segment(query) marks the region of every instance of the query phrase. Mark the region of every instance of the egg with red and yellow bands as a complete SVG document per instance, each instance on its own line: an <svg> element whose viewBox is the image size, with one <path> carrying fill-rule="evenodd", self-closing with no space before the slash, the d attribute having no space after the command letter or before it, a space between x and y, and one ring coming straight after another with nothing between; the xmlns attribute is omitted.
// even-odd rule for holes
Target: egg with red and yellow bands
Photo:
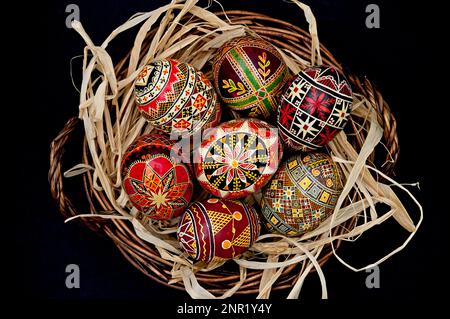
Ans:
<svg viewBox="0 0 450 319"><path fill-rule="evenodd" d="M171 59L161 59L144 66L136 79L134 89L136 104L142 116L153 126L164 133L185 136L192 135L202 129L215 126L220 123L221 109L217 96L211 83L202 72L196 70L189 64Z"/></svg>
<svg viewBox="0 0 450 319"><path fill-rule="evenodd" d="M150 134L139 137L132 145L130 145L123 156L121 167L122 185L133 206L137 208L140 213L141 219L169 220L182 214L188 205L192 197L194 187L189 166L181 162L176 151L176 145L174 141L163 135L157 134Z"/></svg>
<svg viewBox="0 0 450 319"><path fill-rule="evenodd" d="M263 39L249 36L245 36L230 40L221 46L213 62L214 85L224 104L234 111L238 112L241 117L254 117L266 119L276 114L276 111L283 86L287 80L288 74L288 69L283 59L275 47L271 44Z"/></svg>
<svg viewBox="0 0 450 319"><path fill-rule="evenodd" d="M197 261L202 261L208 263L212 261L218 261L232 259L242 254L248 250L259 236L260 230L260 226L258 214L251 206L236 200L226 200L214 198L207 199L209 200L195 202L191 204L181 218L177 232L177 237L181 246L188 255Z"/></svg>

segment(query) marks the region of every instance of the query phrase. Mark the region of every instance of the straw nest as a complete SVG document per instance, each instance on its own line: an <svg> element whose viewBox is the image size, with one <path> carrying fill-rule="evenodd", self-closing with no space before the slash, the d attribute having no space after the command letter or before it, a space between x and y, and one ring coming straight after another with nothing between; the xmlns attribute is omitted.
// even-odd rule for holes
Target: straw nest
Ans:
<svg viewBox="0 0 450 319"><path fill-rule="evenodd" d="M176 289L185 290L194 298L224 298L236 294L253 294L259 298L268 298L271 291L289 289L288 298L298 298L304 280L309 273L316 272L319 276L323 298L327 298L326 279L321 267L333 254L342 263L355 271L366 269L380 263L399 251L406 245L415 233L422 220L422 208L406 188L389 177L398 157L399 148L396 131L396 121L379 91L366 79L361 79L352 74L348 76L354 91L353 110L346 130L337 135L326 147L346 176L347 181L333 215L313 231L300 237L290 238L274 234L263 234L245 255L226 263L204 265L194 264L181 250L176 239L176 222L141 224L122 189L119 171L122 154L135 138L152 130L133 105L133 83L141 67L153 59L170 57L189 63L211 76L211 60L218 48L229 39L248 34L266 39L278 49L293 75L308 66L326 64L342 70L340 64L327 49L319 43L315 19L309 7L297 1L293 1L293 9L301 8L309 25L309 33L287 22L253 12L233 11L214 13L197 6L195 0L175 1L152 12L136 14L114 31L101 45L95 45L78 22L73 22L73 27L86 41L78 116L70 119L51 145L49 178L52 192L61 212L69 219L80 218L84 224L96 232L106 235L132 264L153 280ZM336 249L343 240L350 241L392 217L410 233L403 245L358 270L338 256ZM117 35L128 29L137 29L133 46L124 59L114 64L107 50ZM80 127L84 128L84 144L79 164L63 173L63 155L69 141ZM65 177L83 176L85 195L91 211L79 211L64 187ZM393 189L405 191L420 211L417 223L413 221ZM380 213L380 203L390 208ZM245 200L251 203L255 201L253 196Z"/></svg>

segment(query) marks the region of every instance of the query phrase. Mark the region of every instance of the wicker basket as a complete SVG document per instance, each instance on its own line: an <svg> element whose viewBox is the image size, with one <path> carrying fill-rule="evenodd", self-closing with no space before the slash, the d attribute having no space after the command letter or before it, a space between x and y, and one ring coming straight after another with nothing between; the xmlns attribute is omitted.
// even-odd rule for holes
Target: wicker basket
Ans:
<svg viewBox="0 0 450 319"><path fill-rule="evenodd" d="M104 219L103 218L81 218L83 223L94 231L105 235L110 238L124 256L137 268L150 278L164 285L181 290L185 289L182 281L171 283L173 262L163 259L155 247L138 237L129 221L116 219ZM310 59L311 39L309 33L292 24L253 12L237 11L229 11L225 13L233 24L244 24L263 38L269 41L280 48L286 48L305 60ZM383 130L383 143L386 147L377 149L377 154L372 153L370 157L372 161L387 159L388 165L383 166L383 172L390 174L398 156L399 149L396 130L396 122L388 106L381 95L367 79L362 80L350 74L349 79L355 92L365 97L378 114L378 121ZM68 121L51 145L49 180L52 194L57 203L60 210L65 217L77 216L81 213L71 199L64 186L63 167L63 155L69 141L74 135L81 132L78 118L74 117ZM209 272L198 272L196 276L199 283L213 294L222 294L236 284L240 278L239 272L231 267L221 267ZM83 175L85 194L92 214L115 211L113 207L103 192L96 190L93 186L92 170ZM291 288L299 277L306 270L305 263L299 263L285 267L281 275L273 285L271 290L280 290ZM248 270L245 281L235 293L239 294L258 294L263 270ZM367 124L352 118L347 127L349 140L356 150L360 149L365 139L365 132L359 128ZM330 65L341 70L341 66L327 49L322 46L320 48L324 64ZM115 68L117 78L121 79L127 70L129 54ZM332 256L332 252L328 244L323 250L318 260L321 266ZM82 162L89 165L92 161L85 138L82 157ZM354 226L356 220L354 218L346 223L345 227L336 227L332 231L337 234ZM152 38L151 31L144 42L144 46L149 46ZM339 241L334 241L335 247L339 246ZM223 12L216 15L224 17Z"/></svg>

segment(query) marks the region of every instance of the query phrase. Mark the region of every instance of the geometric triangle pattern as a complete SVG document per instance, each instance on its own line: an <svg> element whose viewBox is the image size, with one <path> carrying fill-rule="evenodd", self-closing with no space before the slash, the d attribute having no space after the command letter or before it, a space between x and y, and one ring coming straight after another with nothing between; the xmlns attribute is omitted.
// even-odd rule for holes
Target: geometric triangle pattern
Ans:
<svg viewBox="0 0 450 319"><path fill-rule="evenodd" d="M128 196L131 203L141 212L140 217L145 220L146 219L169 220L182 214L190 202L193 192L193 184L189 168L184 163L180 163L170 156L174 142L164 136L157 134L150 134L139 138L131 145L125 153L123 158L121 171L123 188Z"/></svg>
<svg viewBox="0 0 450 319"><path fill-rule="evenodd" d="M328 143L340 131L344 128L351 110L352 102L352 91L348 82L344 75L334 68L321 66L306 69L298 74L295 79L291 82L281 99L280 107L278 109L277 122L281 137L288 146L295 150L309 151L314 150Z"/></svg>
<svg viewBox="0 0 450 319"><path fill-rule="evenodd" d="M244 230L238 237L233 240L232 244L235 246L244 247L248 247L250 244L250 226L247 226Z"/></svg>
<svg viewBox="0 0 450 319"><path fill-rule="evenodd" d="M187 136L191 135L202 129L217 125L220 121L221 111L216 94L211 83L202 72L196 70L189 64L170 59L154 61L143 67L135 82L135 95L136 105L144 118L157 129L166 133Z"/></svg>
<svg viewBox="0 0 450 319"><path fill-rule="evenodd" d="M245 197L261 189L277 170L282 154L281 144L277 129L258 119L249 118L245 119L237 119L223 123L217 127L211 129L209 133L210 138L204 138L199 148L195 150L194 155L195 159L194 163L197 179L201 186L216 197L232 199Z"/></svg>
<svg viewBox="0 0 450 319"><path fill-rule="evenodd" d="M214 260L225 260L234 258L245 252L254 242L259 236L260 228L258 216L256 212L252 207L238 201L226 200L212 198L204 201L192 203L181 218L177 232L177 237L181 246L194 260L201 261L208 263Z"/></svg>
<svg viewBox="0 0 450 319"><path fill-rule="evenodd" d="M232 219L232 215L231 215L226 212L219 212L211 210L208 210L208 215L214 226L213 229L213 234L215 235L221 231Z"/></svg>

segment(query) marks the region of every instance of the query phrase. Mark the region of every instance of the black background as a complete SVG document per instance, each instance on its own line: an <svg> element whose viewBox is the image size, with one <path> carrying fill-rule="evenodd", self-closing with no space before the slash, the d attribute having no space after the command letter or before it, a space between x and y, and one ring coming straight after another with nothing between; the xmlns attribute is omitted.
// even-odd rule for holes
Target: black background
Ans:
<svg viewBox="0 0 450 319"><path fill-rule="evenodd" d="M34 79L34 85L41 102L30 106L27 118L33 128L33 143L27 143L27 150L34 156L21 163L32 169L18 169L15 184L16 189L27 190L14 192L15 257L14 262L14 293L18 297L58 300L118 299L123 300L188 300L187 294L164 287L150 280L128 263L111 242L95 234L77 222L65 224L51 198L47 179L49 144L67 120L78 113L78 95L71 82L69 71L71 57L83 54L84 43L77 33L65 26L67 4L74 3L80 7L80 21L95 44L100 44L115 27L125 22L133 13L153 10L167 2L162 0L154 1L95 1L50 1L39 19L46 32L45 40L40 32L39 42L47 47L38 47L34 56L39 77ZM395 173L399 182L420 182L421 190L413 192L423 204L425 211L425 221L412 242L401 252L381 265L381 288L368 290L365 285L366 272L355 273L343 266L334 258L323 267L327 280L329 296L332 300L346 300L354 303L384 300L421 300L435 297L436 274L441 273L434 258L442 258L438 242L446 224L440 220L448 212L448 208L440 204L443 200L439 194L439 187L430 180L428 176L444 174L445 159L439 161L440 153L434 149L432 143L444 144L437 133L430 130L447 102L438 92L438 101L432 100L429 94L427 81L440 65L439 58L432 55L429 49L430 34L424 26L430 17L425 11L410 2L377 0L381 13L381 29L369 29L365 28L365 8L369 1L305 1L312 9L317 19L320 40L347 68L358 74L367 76L380 88L398 120L398 132L402 153ZM357 243L344 245L337 253L357 268L373 262L400 244L409 235L391 220L367 233ZM253 10L306 27L303 14L295 5L277 0L267 1L222 1L225 9ZM67 289L65 285L65 266L72 263L79 264L81 271L81 289ZM307 279L300 298L310 301L320 299L320 287L317 276L313 274ZM113 61L117 62L131 44L132 33L127 33L112 42L111 51ZM80 82L81 59L74 59L74 80L78 87ZM67 154L67 166L77 163L78 148ZM418 210L412 205L408 205L414 220L418 219ZM439 126L445 126L445 116L438 118ZM274 294L280 299L286 294Z"/></svg>

